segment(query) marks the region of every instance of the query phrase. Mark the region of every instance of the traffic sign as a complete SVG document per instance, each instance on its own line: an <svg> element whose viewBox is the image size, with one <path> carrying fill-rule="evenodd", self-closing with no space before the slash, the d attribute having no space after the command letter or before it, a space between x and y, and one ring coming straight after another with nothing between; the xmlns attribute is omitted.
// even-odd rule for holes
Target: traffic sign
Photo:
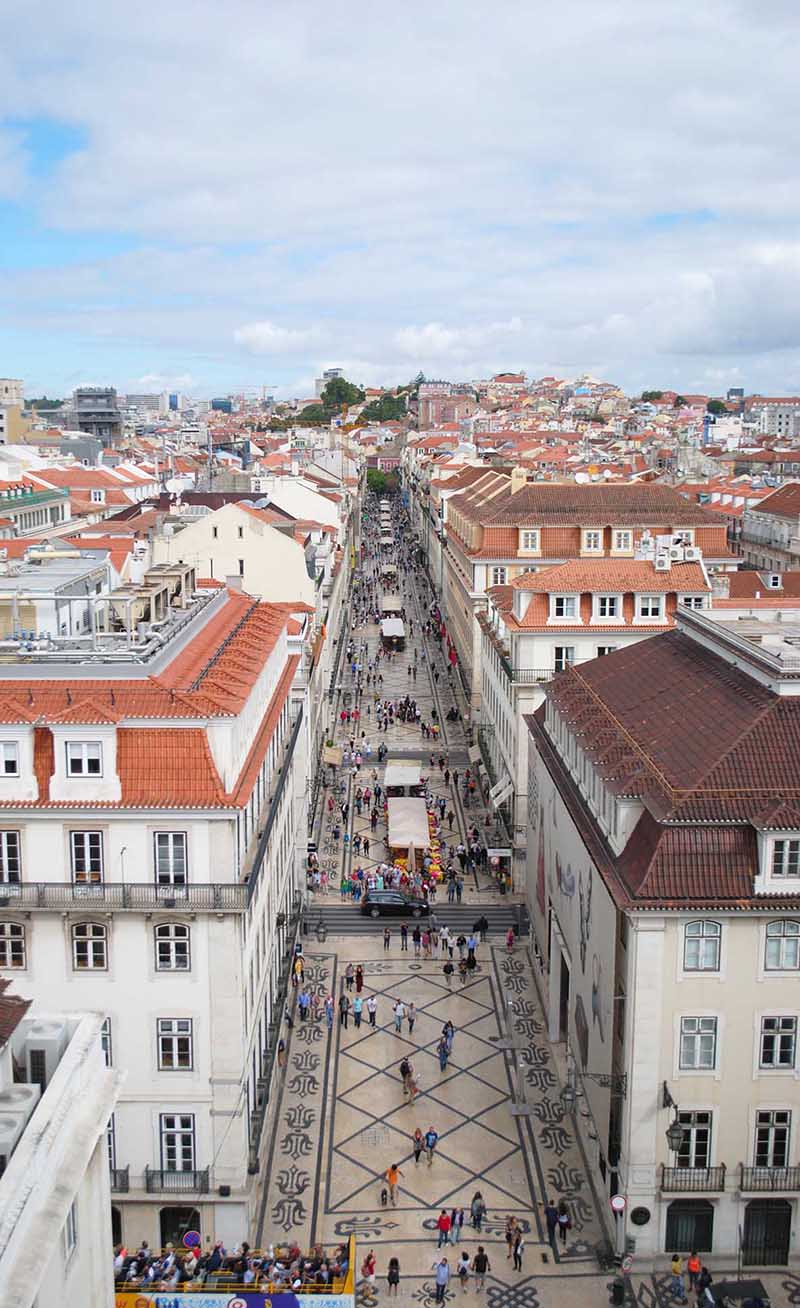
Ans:
<svg viewBox="0 0 800 1308"><path fill-rule="evenodd" d="M188 1248L196 1248L200 1246L201 1242L201 1235L199 1232L190 1230L185 1233L183 1237L183 1244Z"/></svg>
<svg viewBox="0 0 800 1308"><path fill-rule="evenodd" d="M610 1204L613 1212L617 1215L621 1215L626 1210L627 1201L624 1196L618 1194L610 1197Z"/></svg>

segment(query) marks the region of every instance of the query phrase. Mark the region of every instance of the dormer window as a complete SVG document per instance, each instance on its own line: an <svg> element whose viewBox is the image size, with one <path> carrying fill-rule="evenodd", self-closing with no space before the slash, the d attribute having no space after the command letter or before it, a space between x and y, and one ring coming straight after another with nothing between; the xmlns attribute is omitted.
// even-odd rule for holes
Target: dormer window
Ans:
<svg viewBox="0 0 800 1308"><path fill-rule="evenodd" d="M90 498L92 503L99 503L101 504L105 502L105 489L91 489Z"/></svg>
<svg viewBox="0 0 800 1308"><path fill-rule="evenodd" d="M778 839L774 841L772 857L772 877L781 879L800 877L800 839L796 838Z"/></svg>
<svg viewBox="0 0 800 1308"><path fill-rule="evenodd" d="M102 775L102 748L99 742L68 742L66 746L67 773L68 777L93 777Z"/></svg>
<svg viewBox="0 0 800 1308"><path fill-rule="evenodd" d="M19 775L19 754L17 741L0 741L0 776L9 777L15 777Z"/></svg>
<svg viewBox="0 0 800 1308"><path fill-rule="evenodd" d="M603 533L598 529L584 529L582 533L582 551L588 553L597 553L602 551L603 545Z"/></svg>
<svg viewBox="0 0 800 1308"><path fill-rule="evenodd" d="M527 552L535 552L539 551L540 545L540 533L538 529L525 529L520 532L520 550Z"/></svg>
<svg viewBox="0 0 800 1308"><path fill-rule="evenodd" d="M772 573L768 579L768 586L772 589L781 589L781 574Z"/></svg>
<svg viewBox="0 0 800 1308"><path fill-rule="evenodd" d="M638 598L638 617L642 619L655 620L660 620L663 615L663 595L640 595Z"/></svg>
<svg viewBox="0 0 800 1308"><path fill-rule="evenodd" d="M577 597L572 595L555 595L551 597L551 616L556 619L562 620L575 618L577 610Z"/></svg>
<svg viewBox="0 0 800 1308"><path fill-rule="evenodd" d="M613 531L613 549L618 552L627 551L632 549L632 530L618 530Z"/></svg>
<svg viewBox="0 0 800 1308"><path fill-rule="evenodd" d="M595 618L602 620L609 620L618 619L621 611L620 596L616 595L599 595L595 597Z"/></svg>

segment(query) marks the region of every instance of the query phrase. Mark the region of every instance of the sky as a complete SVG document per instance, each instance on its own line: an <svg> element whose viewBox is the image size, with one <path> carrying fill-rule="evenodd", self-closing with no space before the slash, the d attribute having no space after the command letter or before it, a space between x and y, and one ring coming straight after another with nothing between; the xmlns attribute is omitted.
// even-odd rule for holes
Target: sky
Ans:
<svg viewBox="0 0 800 1308"><path fill-rule="evenodd" d="M0 375L24 378L27 394L63 395L79 384L115 384L121 391L177 389L204 396L260 386L283 397L313 394L313 378L330 365L371 386L406 381L422 370L428 377L475 378L503 369L571 377L587 371L635 391L648 387L720 393L732 385L771 394L800 392L800 186L796 60L800 15L796 0L711 0L644 5L640 0L526 0L366 3L362 0L180 0L132 5L109 0L4 0L4 30L14 37L0 46Z"/></svg>

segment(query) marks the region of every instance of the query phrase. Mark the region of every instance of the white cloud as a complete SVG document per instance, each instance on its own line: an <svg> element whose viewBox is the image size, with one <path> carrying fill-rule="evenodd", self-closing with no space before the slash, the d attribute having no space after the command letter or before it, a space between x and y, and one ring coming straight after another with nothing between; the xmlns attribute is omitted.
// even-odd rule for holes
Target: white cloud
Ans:
<svg viewBox="0 0 800 1308"><path fill-rule="evenodd" d="M266 355L295 353L304 351L319 335L317 328L301 330L283 328L267 320L262 320L243 325L234 331L233 336L236 343L245 347L252 353Z"/></svg>
<svg viewBox="0 0 800 1308"><path fill-rule="evenodd" d="M146 389L159 391L169 389L188 390L194 386L195 378L189 373L179 373L175 374L152 372L136 378L136 385Z"/></svg>
<svg viewBox="0 0 800 1308"><path fill-rule="evenodd" d="M498 340L507 336L520 334L524 326L520 317L513 317L506 322L493 322L484 327L475 326L458 328L448 328L437 322L430 322L421 327L411 326L400 329L395 335L395 343L402 353L410 358L429 359L450 358L454 360L464 359L494 344Z"/></svg>

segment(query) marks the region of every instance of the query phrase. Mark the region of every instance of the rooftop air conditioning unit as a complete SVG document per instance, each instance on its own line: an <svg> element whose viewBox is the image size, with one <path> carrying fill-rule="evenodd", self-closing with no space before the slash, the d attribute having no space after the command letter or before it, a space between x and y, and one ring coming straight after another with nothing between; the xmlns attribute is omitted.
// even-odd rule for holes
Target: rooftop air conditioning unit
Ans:
<svg viewBox="0 0 800 1308"><path fill-rule="evenodd" d="M68 1032L66 1022L41 1020L33 1023L26 1030L25 1054L29 1079L34 1081L31 1064L34 1053L40 1052L44 1055L45 1067L45 1084L49 1084L68 1043Z"/></svg>
<svg viewBox="0 0 800 1308"><path fill-rule="evenodd" d="M682 561L684 557L684 551L683 547L676 546L672 546L669 551L669 556L672 561Z"/></svg>
<svg viewBox="0 0 800 1308"><path fill-rule="evenodd" d="M701 550L695 546L687 546L684 550L684 559L687 561L699 561L702 556Z"/></svg>
<svg viewBox="0 0 800 1308"><path fill-rule="evenodd" d="M670 555L666 553L660 553L655 556L654 569L657 571L661 571L663 572L670 571L671 565Z"/></svg>

